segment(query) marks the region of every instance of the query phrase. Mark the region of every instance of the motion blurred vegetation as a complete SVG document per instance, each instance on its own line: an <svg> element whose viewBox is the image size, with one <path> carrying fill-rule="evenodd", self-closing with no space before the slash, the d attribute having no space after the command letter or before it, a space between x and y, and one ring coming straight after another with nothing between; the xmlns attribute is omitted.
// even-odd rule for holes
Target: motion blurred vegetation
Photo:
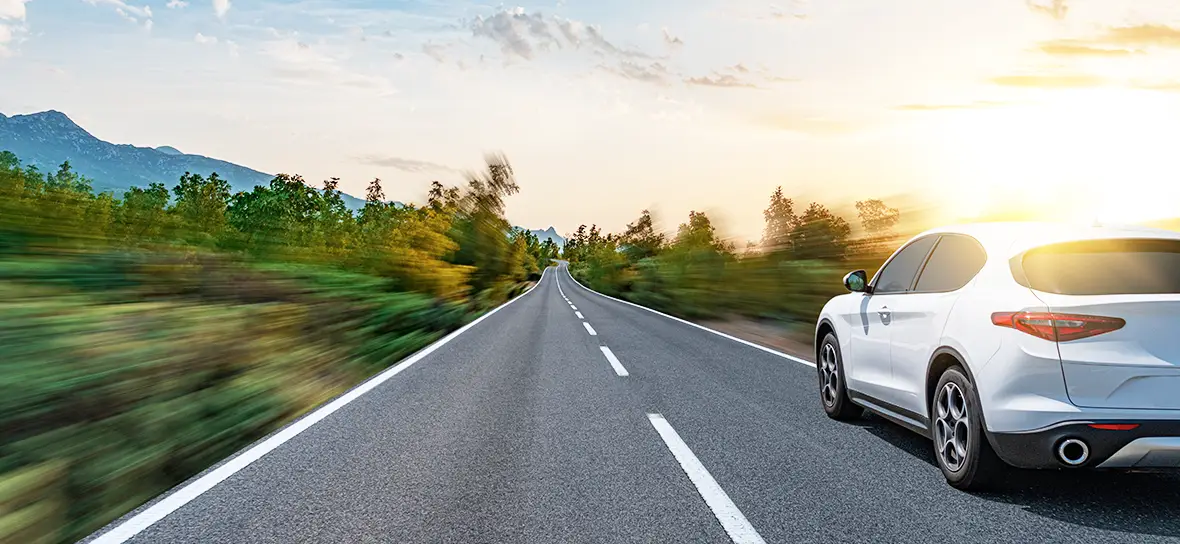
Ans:
<svg viewBox="0 0 1180 544"><path fill-rule="evenodd" d="M695 319L730 319L734 317L769 321L803 333L813 327L821 307L830 297L844 292L841 279L850 270L864 268L871 275L903 240L895 230L901 214L878 199L856 203L861 234L854 237L851 223L815 202L798 212L792 199L785 197L780 186L772 195L764 212L765 226L762 242L750 244L739 252L735 246L720 239L706 214L693 211L670 239L656 231L651 213L646 210L620 234L603 234L597 226L581 226L570 236L563 255L570 260L572 273L581 281L594 289L680 316Z"/></svg>
<svg viewBox="0 0 1180 544"><path fill-rule="evenodd" d="M92 192L92 182L66 164L47 174L6 152L0 153L0 436L0 543L72 543L477 316L523 291L557 255L559 248L507 223L503 201L518 190L510 163L501 154L487 157L487 171L470 174L465 188L433 183L426 206L386 204L379 179L370 184L365 207L355 215L343 204L335 177L315 189L298 176L278 175L266 186L234 194L218 175L185 174L171 189L159 182L116 196Z"/></svg>

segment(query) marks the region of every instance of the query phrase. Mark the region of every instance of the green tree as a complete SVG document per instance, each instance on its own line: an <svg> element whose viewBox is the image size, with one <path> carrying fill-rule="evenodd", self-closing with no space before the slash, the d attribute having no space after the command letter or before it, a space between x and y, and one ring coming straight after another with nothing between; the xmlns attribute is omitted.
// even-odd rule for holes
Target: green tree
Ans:
<svg viewBox="0 0 1180 544"><path fill-rule="evenodd" d="M622 250L630 262L634 263L640 260L656 256L661 250L665 243L664 235L655 231L652 216L649 210L643 210L640 217L634 222L629 224L621 237Z"/></svg>
<svg viewBox="0 0 1180 544"><path fill-rule="evenodd" d="M180 179L179 184L172 189L176 199L172 209L177 216L184 232L183 237L190 242L206 244L215 240L222 232L226 224L226 213L230 197L230 187L228 182L212 172L207 180L200 175L186 172Z"/></svg>
<svg viewBox="0 0 1180 544"><path fill-rule="evenodd" d="M864 201L856 201L856 207L861 223L867 234L872 237L887 236L893 227L898 223L900 216L898 209L888 207L881 200L873 199Z"/></svg>
<svg viewBox="0 0 1180 544"><path fill-rule="evenodd" d="M762 246L766 251L774 253L785 253L790 251L792 242L792 232L797 228L799 220L793 209L793 201L783 196L781 185L772 193L768 208L763 211L765 225Z"/></svg>
<svg viewBox="0 0 1180 544"><path fill-rule="evenodd" d="M792 232L792 242L795 259L821 259L830 260L843 258L851 229L845 220L832 214L827 208L817 203L811 203L798 220L798 224Z"/></svg>

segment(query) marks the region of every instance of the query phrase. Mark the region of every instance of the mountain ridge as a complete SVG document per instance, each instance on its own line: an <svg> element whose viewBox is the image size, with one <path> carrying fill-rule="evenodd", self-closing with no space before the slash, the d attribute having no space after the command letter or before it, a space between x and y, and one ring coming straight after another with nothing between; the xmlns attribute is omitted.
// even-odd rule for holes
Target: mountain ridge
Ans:
<svg viewBox="0 0 1180 544"><path fill-rule="evenodd" d="M0 149L14 152L25 165L33 165L44 171L52 171L67 159L75 171L94 180L94 192L113 192L118 195L134 186L145 187L156 181L172 187L186 171L206 176L214 172L229 182L232 191L250 191L256 186L269 184L274 175L222 160L201 155L183 153L170 145L154 148L111 143L96 137L77 124L64 113L56 109L37 113L8 116L0 112ZM364 206L364 200L347 194L341 196L350 209L357 210Z"/></svg>

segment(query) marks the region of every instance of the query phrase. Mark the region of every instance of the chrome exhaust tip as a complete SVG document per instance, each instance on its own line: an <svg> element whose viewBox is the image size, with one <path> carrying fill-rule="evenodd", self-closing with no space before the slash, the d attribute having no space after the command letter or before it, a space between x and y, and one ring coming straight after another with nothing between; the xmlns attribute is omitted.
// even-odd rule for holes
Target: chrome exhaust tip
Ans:
<svg viewBox="0 0 1180 544"><path fill-rule="evenodd" d="M1056 449L1056 454L1059 461L1068 466L1073 467L1079 467L1085 464L1089 460L1090 454L1090 449L1087 443L1081 439L1069 438L1061 442Z"/></svg>

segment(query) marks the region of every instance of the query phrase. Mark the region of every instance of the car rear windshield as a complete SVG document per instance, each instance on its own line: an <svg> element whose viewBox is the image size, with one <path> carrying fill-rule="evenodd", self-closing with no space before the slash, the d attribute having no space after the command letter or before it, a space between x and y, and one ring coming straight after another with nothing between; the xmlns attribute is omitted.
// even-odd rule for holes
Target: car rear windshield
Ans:
<svg viewBox="0 0 1180 544"><path fill-rule="evenodd" d="M1022 285L1041 291L1069 295L1150 294L1180 294L1180 240L1154 239L1111 239L1062 243L1032 249L1012 260L1013 274Z"/></svg>

